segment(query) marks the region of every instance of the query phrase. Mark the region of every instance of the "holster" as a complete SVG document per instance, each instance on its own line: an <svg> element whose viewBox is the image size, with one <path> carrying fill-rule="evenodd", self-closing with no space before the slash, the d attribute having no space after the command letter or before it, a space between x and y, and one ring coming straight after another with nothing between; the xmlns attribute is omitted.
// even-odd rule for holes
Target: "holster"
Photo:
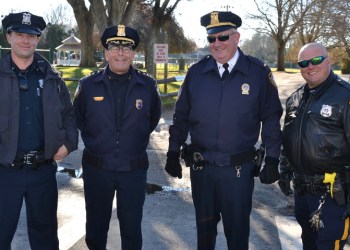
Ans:
<svg viewBox="0 0 350 250"><path fill-rule="evenodd" d="M192 144L188 144L184 143L181 148L180 153L180 157L184 160L186 167L190 167L193 166L194 163L193 158L193 149Z"/></svg>
<svg viewBox="0 0 350 250"><path fill-rule="evenodd" d="M336 174L335 181L333 185L333 197L337 204L340 205L344 205L346 202L346 197L345 192L343 186L341 182L340 175L338 174Z"/></svg>
<svg viewBox="0 0 350 250"><path fill-rule="evenodd" d="M263 144L261 144L259 148L259 149L256 150L256 156L254 162L255 163L254 176L257 177L259 176L262 165L263 159L264 161L265 151L265 145Z"/></svg>

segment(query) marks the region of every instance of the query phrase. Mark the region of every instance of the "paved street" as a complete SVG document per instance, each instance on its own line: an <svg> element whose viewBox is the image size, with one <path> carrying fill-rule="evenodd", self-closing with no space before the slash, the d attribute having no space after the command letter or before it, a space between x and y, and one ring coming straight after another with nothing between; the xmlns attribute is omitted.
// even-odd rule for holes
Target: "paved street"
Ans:
<svg viewBox="0 0 350 250"><path fill-rule="evenodd" d="M164 114L156 132L152 133L151 140L148 150L150 161L147 183L148 183L146 200L144 208L143 231L143 249L150 250L196 249L196 237L194 211L190 190L189 169L184 167L182 180L170 178L164 170L166 152L168 144L168 127L171 122L172 110L167 110ZM263 185L256 179L251 223L250 250L287 250L302 249L300 239L300 229L293 217L293 201L282 195L276 184L270 185ZM59 207L58 211L60 250L87 250L84 240L85 212L83 192L83 183L79 171L82 146L80 142L79 149L60 163L61 171L57 173L59 192ZM274 73L275 78L278 85L282 103L284 104L286 96L296 89L303 81L300 74ZM12 250L19 250L30 249L27 236L25 214L23 210L18 227L12 246ZM107 249L120 249L118 221L114 210L110 227L108 246ZM216 249L226 249L222 226L219 224L219 229ZM347 81L349 76L343 76ZM73 170L68 172L68 168ZM350 246L345 249L350 250Z"/></svg>

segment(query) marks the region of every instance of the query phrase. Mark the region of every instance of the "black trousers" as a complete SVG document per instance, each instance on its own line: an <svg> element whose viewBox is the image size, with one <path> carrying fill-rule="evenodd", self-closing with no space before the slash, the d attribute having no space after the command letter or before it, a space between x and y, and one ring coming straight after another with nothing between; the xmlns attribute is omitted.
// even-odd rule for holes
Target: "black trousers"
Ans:
<svg viewBox="0 0 350 250"><path fill-rule="evenodd" d="M321 208L324 227L315 232L312 229L309 222L311 213L318 209L320 203L321 195L315 195L307 193L303 195L298 195L296 192L295 197L295 216L302 229L302 235L301 235L303 246L303 250L314 250L343 249L348 237L349 231L349 218L343 219L342 217L346 209L346 205L340 206L336 204L334 200L327 194L325 202Z"/></svg>
<svg viewBox="0 0 350 250"><path fill-rule="evenodd" d="M25 200L28 234L31 249L38 250L59 250L59 245L57 231L57 202L58 196L56 176L57 166L55 163L53 164L42 165L38 170L33 170L30 165L24 165L22 169L0 167L0 249L6 250L11 249L11 243L15 233L20 215L21 207Z"/></svg>
<svg viewBox="0 0 350 250"><path fill-rule="evenodd" d="M218 222L222 219L223 223L224 231L227 242L228 249L233 250L248 250L250 227L250 215L252 208L252 195L254 187L254 165L251 161L242 165L238 177L238 172L235 166L223 166L207 165L201 170L195 170L191 169L191 175L192 195L196 213L197 239L197 250L210 250L215 249Z"/></svg>
<svg viewBox="0 0 350 250"><path fill-rule="evenodd" d="M113 200L116 195L117 203L117 216L120 224L121 244L121 249L126 250L137 250L142 248L142 233L141 226L145 196L147 170L142 169L125 172L121 172L111 171L85 164L83 167L83 174L86 210L86 244L90 250L106 250L107 239L113 204ZM115 246L116 250L119 247Z"/></svg>

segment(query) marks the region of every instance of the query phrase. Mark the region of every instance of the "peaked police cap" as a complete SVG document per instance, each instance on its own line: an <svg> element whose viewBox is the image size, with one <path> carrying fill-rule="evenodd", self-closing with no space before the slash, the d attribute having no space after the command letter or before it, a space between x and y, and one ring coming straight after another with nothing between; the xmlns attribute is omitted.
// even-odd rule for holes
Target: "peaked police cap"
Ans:
<svg viewBox="0 0 350 250"><path fill-rule="evenodd" d="M7 33L13 31L20 33L24 33L29 34L40 36L42 32L46 27L46 23L42 17L40 16L35 15L28 12L21 12L19 13L11 13L5 17L2 21L2 25L4 29Z"/></svg>
<svg viewBox="0 0 350 250"><path fill-rule="evenodd" d="M204 26L206 29L208 34L212 34L220 32L227 30L231 28L235 28L236 29L241 26L242 22L241 18L237 15L231 12L213 11L201 17L201 26Z"/></svg>

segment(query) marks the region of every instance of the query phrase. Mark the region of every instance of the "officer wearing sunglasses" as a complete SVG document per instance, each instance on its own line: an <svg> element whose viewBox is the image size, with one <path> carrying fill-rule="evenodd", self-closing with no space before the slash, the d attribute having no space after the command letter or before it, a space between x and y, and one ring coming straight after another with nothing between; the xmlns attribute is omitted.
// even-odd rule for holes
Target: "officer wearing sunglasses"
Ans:
<svg viewBox="0 0 350 250"><path fill-rule="evenodd" d="M261 183L273 183L279 179L278 167L281 142L280 118L282 114L282 108L278 95L278 91L270 69L259 60L250 56L245 55L238 46L240 35L237 29L241 26L242 21L239 16L231 12L222 12L214 11L205 15L201 19L201 23L206 29L211 55L206 56L189 69L183 84L175 109L173 124L170 128L169 148L167 154L166 170L171 176L181 178L182 170L179 159L180 149L190 133L195 159L199 156L201 160L190 168L193 201L196 213L197 239L198 249L214 249L217 232L217 224L222 218L228 249L248 249L250 215L252 207L252 195L254 187L254 173L259 171L253 162L256 156L255 146L261 133L262 140L266 147L266 153L265 164L260 174Z"/></svg>
<svg viewBox="0 0 350 250"><path fill-rule="evenodd" d="M283 193L288 196L293 193L290 187L291 178L294 184L295 216L302 229L302 240L304 249L343 249L348 237L349 220L350 182L350 93L350 85L335 74L331 68L331 61L324 46L319 43L309 43L302 47L298 55L298 63L300 67L300 71L306 83L294 92L286 101L286 112L283 135L283 149L281 153L280 176L279 185Z"/></svg>

